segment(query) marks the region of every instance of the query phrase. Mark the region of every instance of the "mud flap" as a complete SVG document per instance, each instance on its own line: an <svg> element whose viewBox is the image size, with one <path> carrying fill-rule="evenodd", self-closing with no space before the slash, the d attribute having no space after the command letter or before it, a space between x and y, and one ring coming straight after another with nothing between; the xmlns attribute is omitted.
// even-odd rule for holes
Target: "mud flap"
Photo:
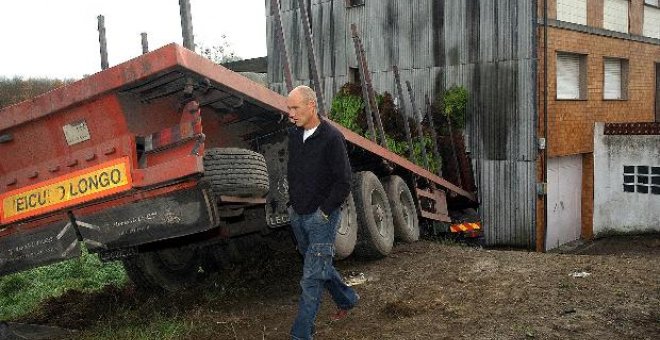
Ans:
<svg viewBox="0 0 660 340"><path fill-rule="evenodd" d="M88 249L92 252L136 246L157 241L198 233L214 228L219 223L215 204L206 190L197 189L178 192L171 195L146 200L105 210L99 213L85 216L78 216L75 211L73 212L78 228Z"/></svg>
<svg viewBox="0 0 660 340"><path fill-rule="evenodd" d="M4 275L45 265L80 256L81 251L75 230L71 222L67 221L60 221L60 222L26 231L20 231L5 237L0 238L0 275Z"/></svg>
<svg viewBox="0 0 660 340"><path fill-rule="evenodd" d="M287 209L287 204L289 201L287 175L288 140L286 131L270 135L259 140L260 147L259 152L263 154L267 162L270 189L267 196L266 213L266 221L269 227L273 228L282 226L290 223L290 218Z"/></svg>

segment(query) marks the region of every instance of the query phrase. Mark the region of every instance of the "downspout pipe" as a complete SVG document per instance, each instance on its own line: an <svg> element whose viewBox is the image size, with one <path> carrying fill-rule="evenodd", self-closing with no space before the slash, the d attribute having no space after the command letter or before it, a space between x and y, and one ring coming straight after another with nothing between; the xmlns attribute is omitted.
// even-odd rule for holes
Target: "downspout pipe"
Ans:
<svg viewBox="0 0 660 340"><path fill-rule="evenodd" d="M543 62L544 64L543 68L544 78L544 110L543 133L545 141L545 147L543 150L543 183L545 183L545 193L543 201L544 202L543 207L544 225L543 234L543 251L545 251L548 237L548 204L547 181L549 145L548 138L548 61L548 53L549 49L548 44L548 0L544 0L544 58Z"/></svg>

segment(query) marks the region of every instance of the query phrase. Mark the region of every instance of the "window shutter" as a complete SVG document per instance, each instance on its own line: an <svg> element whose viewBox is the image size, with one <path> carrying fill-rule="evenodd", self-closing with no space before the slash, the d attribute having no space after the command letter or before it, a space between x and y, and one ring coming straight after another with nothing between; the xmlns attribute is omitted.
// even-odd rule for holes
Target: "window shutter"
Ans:
<svg viewBox="0 0 660 340"><path fill-rule="evenodd" d="M604 59L604 99L622 99L622 73L621 60L617 59Z"/></svg>
<svg viewBox="0 0 660 340"><path fill-rule="evenodd" d="M559 54L557 57L557 99L580 99L580 56L568 54Z"/></svg>
<svg viewBox="0 0 660 340"><path fill-rule="evenodd" d="M586 25L587 23L587 5L586 0L557 0L557 20L579 24Z"/></svg>
<svg viewBox="0 0 660 340"><path fill-rule="evenodd" d="M644 10L643 29L643 35L649 37L660 39L660 8L653 7L649 6L645 6Z"/></svg>
<svg viewBox="0 0 660 340"><path fill-rule="evenodd" d="M606 29L619 32L628 33L629 0L605 0L604 6L603 27Z"/></svg>

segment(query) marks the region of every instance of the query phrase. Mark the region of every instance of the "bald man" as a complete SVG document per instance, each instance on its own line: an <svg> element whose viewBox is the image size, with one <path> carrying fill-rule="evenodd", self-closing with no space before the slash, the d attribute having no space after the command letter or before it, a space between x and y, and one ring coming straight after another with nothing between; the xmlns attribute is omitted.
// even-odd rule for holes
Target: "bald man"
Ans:
<svg viewBox="0 0 660 340"><path fill-rule="evenodd" d="M344 318L357 303L359 298L355 291L345 284L333 265L335 235L341 219L340 207L350 192L351 171L343 134L317 114L316 95L312 89L306 86L300 86L291 91L287 99L289 119L296 126L289 131L289 148L288 175L291 225L297 241L299 250L304 258L303 274L300 284L302 289L298 313L291 330L292 339L313 339L314 322L319 309L324 286L328 290L338 308L337 313L330 318L335 321Z"/></svg>

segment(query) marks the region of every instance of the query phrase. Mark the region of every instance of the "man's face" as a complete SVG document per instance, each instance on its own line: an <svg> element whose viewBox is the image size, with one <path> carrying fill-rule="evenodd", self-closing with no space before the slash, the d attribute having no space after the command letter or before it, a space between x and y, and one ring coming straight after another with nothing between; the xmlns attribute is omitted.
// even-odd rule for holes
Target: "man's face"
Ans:
<svg viewBox="0 0 660 340"><path fill-rule="evenodd" d="M299 127L306 129L313 128L316 124L316 120L315 103L312 101L306 100L302 94L294 90L287 98L288 116L290 121Z"/></svg>

